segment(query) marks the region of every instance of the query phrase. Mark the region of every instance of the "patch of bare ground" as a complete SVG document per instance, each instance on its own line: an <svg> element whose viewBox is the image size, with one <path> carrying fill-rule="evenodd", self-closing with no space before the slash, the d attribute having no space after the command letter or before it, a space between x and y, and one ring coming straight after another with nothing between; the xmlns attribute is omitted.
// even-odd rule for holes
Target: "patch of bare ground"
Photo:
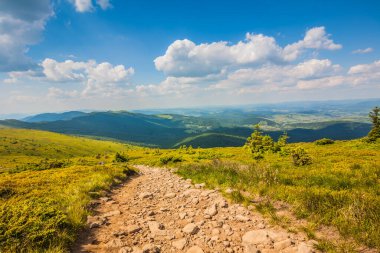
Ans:
<svg viewBox="0 0 380 253"><path fill-rule="evenodd" d="M72 252L105 252L114 253L143 252L185 252L189 253L208 252L297 252L302 253L319 251L315 247L316 241L308 238L305 232L299 231L294 233L272 222L261 214L242 205L228 203L219 191L205 189L203 184L192 185L190 180L185 180L165 169L142 166L138 166L141 176L135 177L121 187L114 189L111 195L100 199L100 204L94 209L94 215L88 218L88 231L82 234Z"/></svg>

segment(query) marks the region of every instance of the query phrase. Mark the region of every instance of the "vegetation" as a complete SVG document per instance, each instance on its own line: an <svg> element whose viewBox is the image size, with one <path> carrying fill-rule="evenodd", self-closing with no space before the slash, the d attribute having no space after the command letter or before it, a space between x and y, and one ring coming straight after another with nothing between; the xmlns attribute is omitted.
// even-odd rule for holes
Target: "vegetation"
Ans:
<svg viewBox="0 0 380 253"><path fill-rule="evenodd" d="M249 149L254 159L262 159L267 152L281 152L282 154L286 154L287 152L286 145L288 137L286 133L279 137L278 141L275 143L272 138L268 135L263 135L263 134L260 130L260 126L256 124L254 132L252 133L250 137L248 137L246 142L245 147Z"/></svg>
<svg viewBox="0 0 380 253"><path fill-rule="evenodd" d="M368 134L368 140L371 141L375 141L380 138L380 109L379 107L375 107L369 114L372 124L372 128L370 132Z"/></svg>
<svg viewBox="0 0 380 253"><path fill-rule="evenodd" d="M247 138L252 132L252 125L259 124L263 131L276 141L286 129L289 137L289 142L297 142L314 141L325 137L340 140L359 138L366 136L371 127L367 122L367 113L355 112L348 113L335 108L331 111L323 109L323 113L316 111L305 111L304 106L296 110L289 108L292 112L284 114L285 106L279 113L275 107L274 111L264 109L247 111L243 109L232 110L227 108L209 112L207 110L198 112L193 116L189 115L167 114L148 115L123 111L113 112L95 112L91 113L71 112L59 114L43 114L27 118L23 121L13 120L2 120L0 124L8 127L30 129L36 129L74 135L128 142L132 144L164 148L176 148L182 145L190 145L203 148L216 147L242 146Z"/></svg>
<svg viewBox="0 0 380 253"><path fill-rule="evenodd" d="M15 129L0 129L0 249L5 252L23 249L27 251L65 251L75 239L77 233L83 226L85 218L90 211L86 208L92 197L99 197L114 184L126 178L130 170L130 164L144 164L179 168L179 174L196 182L205 182L208 187L231 188L236 190L229 196L235 201L250 204L254 202L257 209L276 217L276 201L283 201L289 203L297 217L305 218L317 225L328 225L336 227L343 236L354 239L371 247L380 248L380 141L376 140L369 143L361 140L343 141L335 140L333 145L316 145L316 143L287 143L287 134L280 137L276 143L271 137L266 137L258 128L247 142L249 148L237 147L215 148L205 149L182 145L177 149L163 149L140 147L107 141L100 141L39 131ZM261 159L252 159L253 150L261 155ZM330 245L327 241L318 246ZM313 231L308 228L308 234L313 235Z"/></svg>
<svg viewBox="0 0 380 253"><path fill-rule="evenodd" d="M204 149L184 147L175 150L149 149L132 150L128 153L132 162L137 164L162 165L161 158L175 157L181 160L169 161L165 165L179 168L178 172L182 177L190 178L196 183L205 182L208 187L225 189L232 188L237 190L230 197L236 201L251 204L253 199L257 209L268 213L277 219L274 207L277 201L284 201L292 205L296 217L305 218L316 225L327 225L335 227L345 238L354 238L358 242L380 250L380 141L369 143L360 140L337 141L332 145L317 145L309 143L286 144L287 149L301 155L300 166L294 165L292 155L282 155L278 152L266 152L260 160L253 159L250 151L245 148L239 147ZM320 248L329 245L333 248L328 242L321 241ZM305 150L307 150L307 158L305 163ZM311 158L312 163L308 162Z"/></svg>
<svg viewBox="0 0 380 253"><path fill-rule="evenodd" d="M314 143L317 145L325 145L334 144L334 140L327 138L321 138L323 139L316 140Z"/></svg>
<svg viewBox="0 0 380 253"><path fill-rule="evenodd" d="M119 153L130 147L122 144L92 140L39 131L10 129L0 129L0 252L42 252L46 251L57 252L63 252L68 251L70 244L74 241L79 230L83 228L86 217L90 211L87 207L92 197L100 196L114 184L123 181L132 170L118 159L111 161L115 153L122 157Z"/></svg>
<svg viewBox="0 0 380 253"><path fill-rule="evenodd" d="M301 147L296 147L296 148L292 150L292 154L293 164L296 166L301 166L310 165L312 162L311 158L305 150Z"/></svg>

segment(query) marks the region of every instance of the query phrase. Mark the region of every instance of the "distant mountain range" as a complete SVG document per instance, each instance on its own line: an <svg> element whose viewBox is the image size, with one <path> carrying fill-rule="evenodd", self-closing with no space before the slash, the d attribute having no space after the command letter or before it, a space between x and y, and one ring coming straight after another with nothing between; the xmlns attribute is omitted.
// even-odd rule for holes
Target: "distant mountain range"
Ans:
<svg viewBox="0 0 380 253"><path fill-rule="evenodd" d="M19 120L0 120L0 125L8 127L44 130L66 134L87 136L95 138L114 139L140 145L154 146L165 148L173 148L183 145L191 145L195 147L242 146L247 138L251 133L253 125L260 123L267 134L276 139L286 130L290 137L289 142L313 141L325 137L339 140L359 138L365 136L370 129L370 125L365 120L367 115L353 110L350 115L349 113L326 110L322 112L310 110L305 111L306 107L302 107L297 113L296 109L290 113L276 112L250 111L246 109L231 108L214 111L205 111L196 116L173 114L162 114L152 115L123 111L94 112L88 113L76 111L61 113L49 113L32 116ZM333 112L335 116L328 115Z"/></svg>

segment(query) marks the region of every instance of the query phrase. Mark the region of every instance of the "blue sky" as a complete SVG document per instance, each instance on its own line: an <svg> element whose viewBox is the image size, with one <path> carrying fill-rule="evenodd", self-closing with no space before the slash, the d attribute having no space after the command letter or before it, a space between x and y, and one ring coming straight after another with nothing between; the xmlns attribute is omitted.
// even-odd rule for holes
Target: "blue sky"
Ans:
<svg viewBox="0 0 380 253"><path fill-rule="evenodd" d="M82 109L110 110L163 107L222 105L306 100L346 99L380 97L380 1L197 1L186 1L70 0L5 0L0 3L0 114L13 113L28 113Z"/></svg>

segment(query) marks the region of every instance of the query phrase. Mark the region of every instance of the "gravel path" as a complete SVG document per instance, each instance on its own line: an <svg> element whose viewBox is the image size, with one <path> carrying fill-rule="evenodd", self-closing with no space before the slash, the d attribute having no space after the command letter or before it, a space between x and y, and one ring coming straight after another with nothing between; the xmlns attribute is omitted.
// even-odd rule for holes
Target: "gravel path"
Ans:
<svg viewBox="0 0 380 253"><path fill-rule="evenodd" d="M114 190L112 196L100 199L95 216L88 217L89 232L83 235L73 252L108 252L125 253L132 252L137 253L144 252L184 252L191 253L214 252L264 252L297 252L302 253L315 252L312 247L312 241L308 241L303 235L290 233L285 230L271 225L257 212L251 211L241 205L228 203L218 191L203 189L203 185L192 185L190 180L185 180L165 169L137 166L140 171L140 176L136 177L121 187Z"/></svg>

